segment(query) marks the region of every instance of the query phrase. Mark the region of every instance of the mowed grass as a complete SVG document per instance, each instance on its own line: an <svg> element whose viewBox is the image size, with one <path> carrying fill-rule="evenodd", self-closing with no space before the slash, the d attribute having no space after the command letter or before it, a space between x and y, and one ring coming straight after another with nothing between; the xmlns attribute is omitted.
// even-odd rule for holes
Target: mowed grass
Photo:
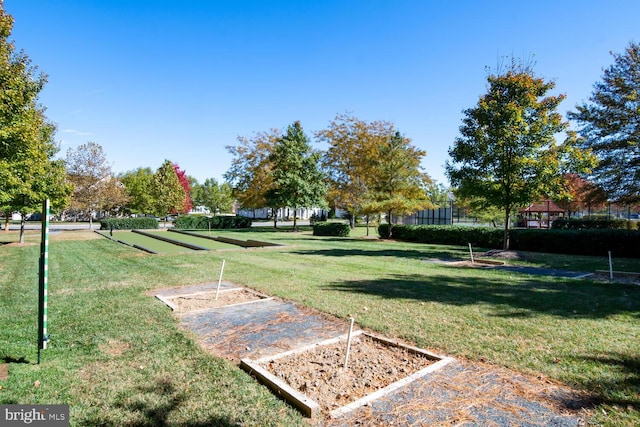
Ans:
<svg viewBox="0 0 640 427"><path fill-rule="evenodd" d="M612 425L640 425L640 286L524 275L483 269L458 268L424 261L431 258L467 258L469 248L404 243L361 238L365 231L358 229L355 238L313 237L310 232L273 231L267 228L244 232L220 231L222 236L269 241L287 246L274 248L151 255L120 246L93 233L62 233L52 236L50 248L49 348L43 351L41 365L36 364L37 271L38 246L0 245L0 362L9 362L9 379L0 382L0 403L69 403L73 425L304 425L302 417L233 365L204 352L187 332L182 331L168 309L147 291L167 287L217 281L221 259L226 259L225 278L269 294L287 298L341 317L354 316L358 324L389 336L406 339L439 353L486 362L557 380L590 393L594 400L593 423ZM530 253L520 264L591 271L607 268L607 257L571 257ZM640 271L640 260L614 260L628 271ZM16 241L15 235L0 233L0 242ZM37 234L27 236L27 242L38 242Z"/></svg>

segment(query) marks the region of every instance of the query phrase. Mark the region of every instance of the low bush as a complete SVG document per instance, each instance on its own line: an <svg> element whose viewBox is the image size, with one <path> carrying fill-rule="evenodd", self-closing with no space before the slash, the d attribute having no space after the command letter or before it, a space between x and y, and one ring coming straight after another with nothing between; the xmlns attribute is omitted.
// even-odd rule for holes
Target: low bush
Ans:
<svg viewBox="0 0 640 427"><path fill-rule="evenodd" d="M337 222L316 222L313 226L313 236L334 236L345 237L349 236L351 230L349 225L345 223Z"/></svg>
<svg viewBox="0 0 640 427"><path fill-rule="evenodd" d="M211 216L213 217L202 215L182 215L175 220L175 228L180 229L192 230L203 229L232 229L251 228L251 218L240 216Z"/></svg>
<svg viewBox="0 0 640 427"><path fill-rule="evenodd" d="M510 234L510 248L514 250L582 255L590 255L603 256L610 250L618 257L640 258L640 231L623 229L583 229L579 230L571 229L511 229ZM426 225L394 225L392 231L392 238L399 240L422 243L457 245L466 245L470 243L474 246L486 248L498 249L502 248L503 229L480 227L448 226ZM388 236L388 224L380 224L378 231L381 237Z"/></svg>
<svg viewBox="0 0 640 427"><path fill-rule="evenodd" d="M100 221L100 230L120 230L143 229L158 229L158 222L155 218L149 217L141 217L137 218L105 218Z"/></svg>
<svg viewBox="0 0 640 427"><path fill-rule="evenodd" d="M619 229L634 230L638 229L639 223L624 219L594 219L591 218L587 219L557 219L553 221L552 229L568 229L572 230L593 229Z"/></svg>

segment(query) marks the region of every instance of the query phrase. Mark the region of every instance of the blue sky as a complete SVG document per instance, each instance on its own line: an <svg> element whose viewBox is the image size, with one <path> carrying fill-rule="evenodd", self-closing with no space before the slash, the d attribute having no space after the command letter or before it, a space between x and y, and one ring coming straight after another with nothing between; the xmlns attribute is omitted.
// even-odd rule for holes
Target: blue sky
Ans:
<svg viewBox="0 0 640 427"><path fill-rule="evenodd" d="M588 98L603 69L614 63L610 51L621 53L631 41L640 41L640 1L432 1L380 0L342 1L68 0L5 0L5 10L15 18L12 39L50 79L40 97L49 119L57 124L62 157L68 148L92 141L103 146L115 174L142 166L156 169L168 158L201 182L210 177L220 180L232 161L224 146L237 144L236 137L286 126L299 119L308 135L327 127L336 114L347 112L365 121L388 120L427 153L422 165L435 180L446 184L444 164L463 117L462 110L473 107L486 89L487 67L494 70L502 58L512 56L535 60L534 73L557 82L555 92L568 95L559 110L564 114Z"/></svg>

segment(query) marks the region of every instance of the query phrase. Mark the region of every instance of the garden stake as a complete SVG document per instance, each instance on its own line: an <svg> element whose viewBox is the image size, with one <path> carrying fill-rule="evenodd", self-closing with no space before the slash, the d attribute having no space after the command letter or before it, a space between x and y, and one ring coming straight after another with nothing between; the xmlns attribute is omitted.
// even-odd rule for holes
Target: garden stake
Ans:
<svg viewBox="0 0 640 427"><path fill-rule="evenodd" d="M612 258L611 251L608 251L609 262L609 266L610 280L613 280L613 275Z"/></svg>
<svg viewBox="0 0 640 427"><path fill-rule="evenodd" d="M219 279L215 296L215 300L217 301L218 299L218 295L220 288L224 270L225 260L223 259L219 277Z"/></svg>
<svg viewBox="0 0 640 427"><path fill-rule="evenodd" d="M470 254L471 260L472 265L474 265L474 259L473 254L472 247L471 243L468 243L469 247Z"/></svg>
<svg viewBox="0 0 640 427"><path fill-rule="evenodd" d="M347 368L350 350L352 332L354 323L354 318L350 318L350 325L347 340L347 346L344 364L344 369L346 369Z"/></svg>

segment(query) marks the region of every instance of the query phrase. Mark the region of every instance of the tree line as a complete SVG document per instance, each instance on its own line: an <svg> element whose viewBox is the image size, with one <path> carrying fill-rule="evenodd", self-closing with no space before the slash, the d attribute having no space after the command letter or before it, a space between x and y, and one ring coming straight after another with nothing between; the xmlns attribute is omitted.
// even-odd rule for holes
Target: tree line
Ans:
<svg viewBox="0 0 640 427"><path fill-rule="evenodd" d="M270 208L319 206L346 210L352 226L357 218L386 213L387 218L438 205L450 192L473 209L501 211L504 219L504 247L509 248L510 217L514 209L545 197L570 204L573 200L610 201L629 204L640 203L640 46L632 41L622 54L613 53L614 62L594 86L591 97L567 115L578 126L574 131L557 111L565 96L548 94L556 85L534 74L532 65L513 58L487 74L487 90L473 107L465 110L459 135L453 142L445 168L452 190L435 183L420 165L427 152L418 148L389 121L364 121L346 113L337 115L327 128L314 133L314 138L328 147L325 151L314 150L299 121L295 121L283 131L274 129L238 139L238 145L226 147L233 158L223 184L211 178L200 184L168 159L155 171L142 167L113 177L101 146L91 141L67 152L67 159L56 159L55 125L48 120L37 98L48 79L9 38L14 21L0 4L0 208L5 214L13 212L27 213L38 209L43 199L50 198L54 211L71 210L90 214L99 210L122 214L153 214L158 216L189 211L193 204L208 206L212 212L226 212L234 199L247 208Z"/></svg>

